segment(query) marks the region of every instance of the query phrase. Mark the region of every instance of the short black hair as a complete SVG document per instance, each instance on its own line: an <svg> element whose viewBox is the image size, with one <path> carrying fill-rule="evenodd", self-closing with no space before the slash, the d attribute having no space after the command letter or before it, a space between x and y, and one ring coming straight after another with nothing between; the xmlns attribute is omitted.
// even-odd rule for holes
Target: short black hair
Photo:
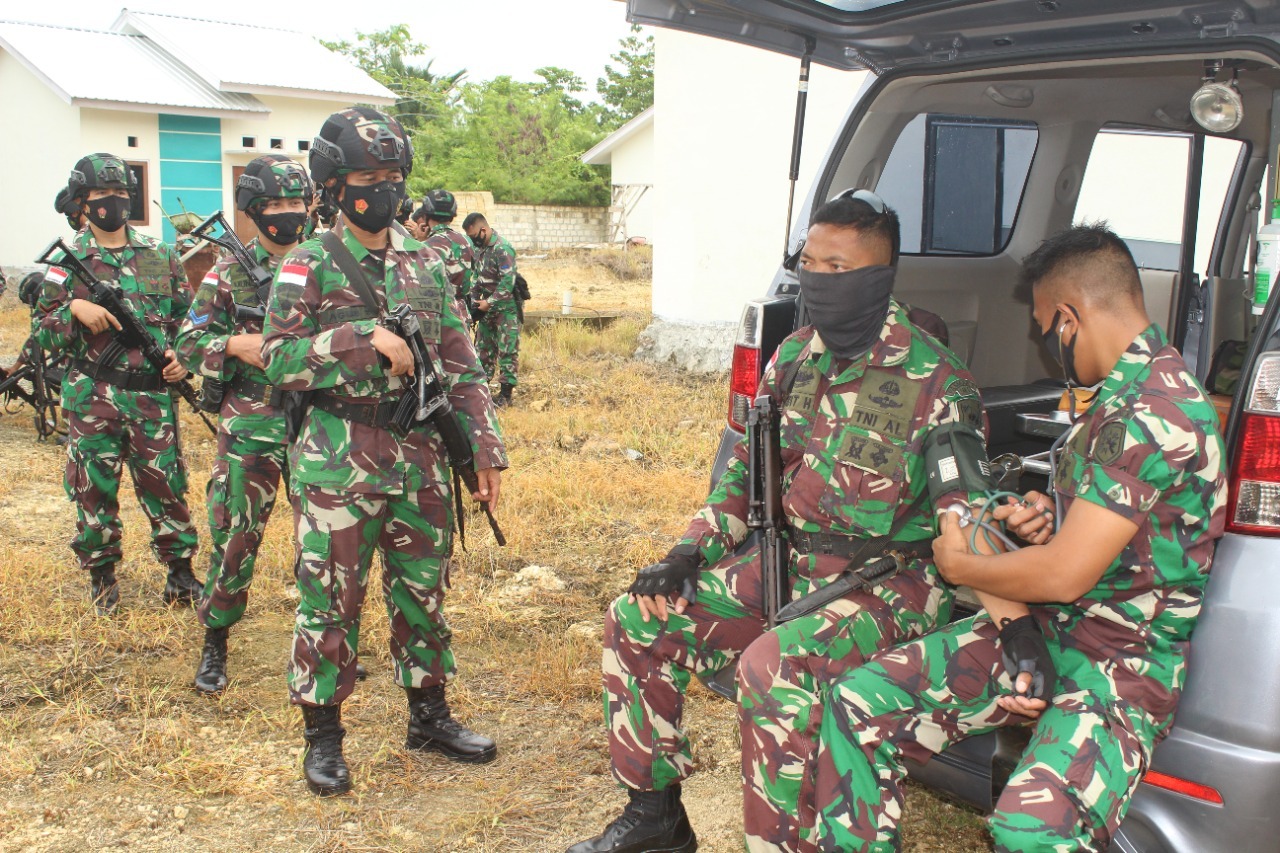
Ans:
<svg viewBox="0 0 1280 853"><path fill-rule="evenodd" d="M1106 221L1078 224L1048 238L1022 262L1021 285L1033 289L1050 280L1056 283L1069 279L1072 284L1091 297L1101 306L1118 306L1124 303L1142 303L1143 295L1138 269L1127 244L1109 228Z"/></svg>
<svg viewBox="0 0 1280 853"><path fill-rule="evenodd" d="M879 237L887 243L891 251L891 264L896 265L900 251L900 224L896 212L885 204L880 212L865 200L849 197L847 193L842 194L818 207L811 216L809 227L822 224L854 230L861 235Z"/></svg>
<svg viewBox="0 0 1280 853"><path fill-rule="evenodd" d="M487 220L484 215L478 212L474 212L467 215L463 222L463 227L464 231L469 231L477 222L487 224Z"/></svg>
<svg viewBox="0 0 1280 853"><path fill-rule="evenodd" d="M428 218L425 206L418 206L409 217L413 221L424 221Z"/></svg>

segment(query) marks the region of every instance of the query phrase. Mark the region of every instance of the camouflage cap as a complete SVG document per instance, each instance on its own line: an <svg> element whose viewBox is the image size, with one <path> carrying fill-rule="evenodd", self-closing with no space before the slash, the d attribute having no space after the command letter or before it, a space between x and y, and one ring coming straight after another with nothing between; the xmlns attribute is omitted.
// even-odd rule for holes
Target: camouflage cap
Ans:
<svg viewBox="0 0 1280 853"><path fill-rule="evenodd" d="M88 190L116 188L131 189L134 185L134 178L131 171L121 158L107 153L96 153L82 157L71 171L68 182L68 192L73 199L82 200L87 194Z"/></svg>
<svg viewBox="0 0 1280 853"><path fill-rule="evenodd" d="M319 135L313 140L309 157L309 166L312 178L318 184L322 184L331 177L356 170L398 168L406 177L412 168L413 153L411 141L397 120L377 110L366 107L352 107L331 115L322 127Z"/></svg>
<svg viewBox="0 0 1280 853"><path fill-rule="evenodd" d="M246 211L255 201L282 198L299 198L309 205L313 195L313 187L305 169L297 162L283 155L269 154L257 158L249 163L237 181L235 199L237 210Z"/></svg>
<svg viewBox="0 0 1280 853"><path fill-rule="evenodd" d="M453 194L443 189L435 189L428 192L424 199L423 206L427 215L436 220L445 221L453 220L457 213L457 203Z"/></svg>

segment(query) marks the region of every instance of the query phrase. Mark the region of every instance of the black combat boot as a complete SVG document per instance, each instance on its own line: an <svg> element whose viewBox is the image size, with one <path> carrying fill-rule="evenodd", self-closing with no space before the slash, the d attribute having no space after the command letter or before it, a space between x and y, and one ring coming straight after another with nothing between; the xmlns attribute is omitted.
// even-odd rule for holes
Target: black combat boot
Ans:
<svg viewBox="0 0 1280 853"><path fill-rule="evenodd" d="M225 689L228 683L226 672L228 628L206 628L205 638L202 655L194 681L195 688L203 694L210 695L219 693Z"/></svg>
<svg viewBox="0 0 1280 853"><path fill-rule="evenodd" d="M119 591L114 564L90 568L91 586L91 596L98 616L111 616L117 611L119 603Z"/></svg>
<svg viewBox="0 0 1280 853"><path fill-rule="evenodd" d="M308 787L317 796L332 796L348 792L351 787L349 771L342 753L342 744L345 734L341 722L339 705L318 707L302 705L302 710L305 723L304 736L307 743L307 750L303 764Z"/></svg>
<svg viewBox="0 0 1280 853"><path fill-rule="evenodd" d="M477 764L486 763L496 758L497 746L491 739L473 732L454 719L446 702L444 684L431 687L407 689L410 712L406 748L413 750L434 750L455 761Z"/></svg>
<svg viewBox="0 0 1280 853"><path fill-rule="evenodd" d="M203 586L193 575L190 558L177 558L169 563L166 585L162 594L163 601L168 604L180 603L185 604L193 604L198 602L203 590Z"/></svg>
<svg viewBox="0 0 1280 853"><path fill-rule="evenodd" d="M620 816L607 826L601 835L568 848L567 853L692 853L698 849L697 840L680 798L681 790L679 784L660 791L641 791L629 790L630 801Z"/></svg>
<svg viewBox="0 0 1280 853"><path fill-rule="evenodd" d="M499 394L494 398L494 405L499 408L511 405L512 401L512 396L515 386L510 384L502 383Z"/></svg>

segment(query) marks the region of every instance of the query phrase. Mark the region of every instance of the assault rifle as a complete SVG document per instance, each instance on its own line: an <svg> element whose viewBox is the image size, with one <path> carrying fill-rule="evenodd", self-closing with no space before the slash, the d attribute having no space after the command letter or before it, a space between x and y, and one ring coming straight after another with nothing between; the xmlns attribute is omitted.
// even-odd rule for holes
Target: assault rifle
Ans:
<svg viewBox="0 0 1280 853"><path fill-rule="evenodd" d="M10 372L0 367L0 396L8 402L25 402L35 410L35 428L40 439L46 439L56 432L66 432L59 428L57 410L62 370L63 355L47 355L35 342L34 338L29 338L22 349L18 364Z"/></svg>
<svg viewBox="0 0 1280 853"><path fill-rule="evenodd" d="M90 291L94 303L104 308L114 316L123 328L112 332L114 339L102 356L105 361L114 360L119 353L132 349L138 350L157 371L163 372L169 361L164 351L155 341L151 334L129 307L119 286L99 280L74 254L61 238L56 238L35 261L37 263L60 267L79 277ZM172 384L192 407L212 433L216 435L217 429L200 408L197 393L189 381L184 379ZM55 249L61 251L61 259L54 260Z"/></svg>
<svg viewBox="0 0 1280 853"><path fill-rule="evenodd" d="M235 303L235 321L240 322L265 319L265 309L268 302L273 275L260 264L252 253L226 221L223 211L218 210L190 232L193 238L217 245L229 253L247 274L254 286L260 305L252 306ZM215 236L210 232L215 225L220 227L220 236Z"/></svg>
<svg viewBox="0 0 1280 853"><path fill-rule="evenodd" d="M756 398L747 418L748 462L748 493L747 528L761 531L760 544L761 576L763 591L764 614L770 628L776 626L778 611L790 598L788 545L784 537L785 519L782 508L782 471L780 436L780 413L776 402L767 394Z"/></svg>
<svg viewBox="0 0 1280 853"><path fill-rule="evenodd" d="M444 389L439 374L423 339L419 319L407 303L402 303L382 321L383 325L407 342L414 358L414 372L409 382L409 387L401 398L392 418L392 428L405 435L415 424L430 422L440 435L456 480L460 479L470 492L479 493L479 485L469 441L461 426ZM505 546L506 541L487 501L482 501L481 505L499 546ZM455 488L459 531L462 536L462 499L460 491Z"/></svg>

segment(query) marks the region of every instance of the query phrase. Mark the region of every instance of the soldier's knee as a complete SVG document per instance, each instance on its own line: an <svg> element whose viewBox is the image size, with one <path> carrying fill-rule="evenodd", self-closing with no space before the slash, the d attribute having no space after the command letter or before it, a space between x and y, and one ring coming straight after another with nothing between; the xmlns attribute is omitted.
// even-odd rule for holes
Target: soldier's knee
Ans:
<svg viewBox="0 0 1280 853"><path fill-rule="evenodd" d="M781 653L778 635L773 632L767 632L749 645L740 656L737 666L737 677L740 690L753 695L758 695L768 692L773 685L779 673L781 661Z"/></svg>
<svg viewBox="0 0 1280 853"><path fill-rule="evenodd" d="M1054 853L1066 849L1097 849L1089 841L1090 833L1083 831L1078 805L1063 791L1044 787L1038 787L1020 794L1014 811L1002 804L989 818L989 827L993 841L993 849L1001 853Z"/></svg>

